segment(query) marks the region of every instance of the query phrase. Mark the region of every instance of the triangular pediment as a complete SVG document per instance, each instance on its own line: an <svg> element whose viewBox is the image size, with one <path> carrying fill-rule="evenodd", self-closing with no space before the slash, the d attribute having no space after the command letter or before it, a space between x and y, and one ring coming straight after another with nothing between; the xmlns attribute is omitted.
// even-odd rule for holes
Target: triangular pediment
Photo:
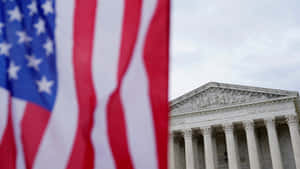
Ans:
<svg viewBox="0 0 300 169"><path fill-rule="evenodd" d="M280 90L255 87L246 86L229 84L210 82L186 94L175 99L170 103L171 107L171 111L174 115L174 113L185 113L199 111L209 109L216 109L218 108L245 104L261 102L272 99L289 97L298 95L298 93L293 91Z"/></svg>

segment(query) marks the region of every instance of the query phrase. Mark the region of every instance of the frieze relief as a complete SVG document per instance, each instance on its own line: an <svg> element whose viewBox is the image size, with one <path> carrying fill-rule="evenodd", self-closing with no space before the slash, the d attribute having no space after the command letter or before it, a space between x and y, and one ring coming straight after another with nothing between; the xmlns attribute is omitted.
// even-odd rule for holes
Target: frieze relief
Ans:
<svg viewBox="0 0 300 169"><path fill-rule="evenodd" d="M248 107L243 107L235 108L227 110L226 109L222 109L218 112L213 111L205 112L194 113L190 114L186 114L183 116L173 117L171 121L171 126L183 126L188 125L193 123L197 123L203 121L204 117L206 119L210 119L210 121L221 119L225 116L230 116L233 118L239 118L245 119L249 116L256 117L264 116L264 114L271 114L269 113L276 114L289 114L290 112L294 112L296 111L294 105L292 101L286 101L288 102L283 102L271 103L260 105L255 105Z"/></svg>
<svg viewBox="0 0 300 169"><path fill-rule="evenodd" d="M210 88L197 94L187 99L180 103L171 106L171 112L174 113L187 112L200 111L204 109L210 109L227 106L232 105L236 105L241 104L261 101L275 98L282 97L282 95L266 93L254 92L235 90L219 88Z"/></svg>

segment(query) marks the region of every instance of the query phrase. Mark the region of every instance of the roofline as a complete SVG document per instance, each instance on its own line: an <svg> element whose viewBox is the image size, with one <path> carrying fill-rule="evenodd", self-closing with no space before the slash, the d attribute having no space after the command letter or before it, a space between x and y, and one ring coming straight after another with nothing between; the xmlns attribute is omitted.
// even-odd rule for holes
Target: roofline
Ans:
<svg viewBox="0 0 300 169"><path fill-rule="evenodd" d="M243 85L232 84L226 83L213 82L209 82L205 84L178 97L170 101L169 100L170 106L172 106L189 98L209 88L214 87L230 89L247 91L252 92L260 92L265 93L276 94L284 96L294 96L298 97L299 95L300 94L296 91L293 91L277 89L266 88L258 87Z"/></svg>

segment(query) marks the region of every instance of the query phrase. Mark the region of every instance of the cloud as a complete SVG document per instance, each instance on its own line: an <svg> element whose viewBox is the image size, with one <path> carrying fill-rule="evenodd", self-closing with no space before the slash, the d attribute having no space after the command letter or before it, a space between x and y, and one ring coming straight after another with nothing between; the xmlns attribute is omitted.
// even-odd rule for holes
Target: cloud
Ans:
<svg viewBox="0 0 300 169"><path fill-rule="evenodd" d="M192 0L186 1L178 0L174 0L172 6L171 45L171 98L176 97L205 83L211 81L216 81L249 85L273 88L277 88L293 90L300 90L300 22L299 18L300 14L300 1L296 0L242 0L244 1L230 0L225 1L217 0Z"/></svg>

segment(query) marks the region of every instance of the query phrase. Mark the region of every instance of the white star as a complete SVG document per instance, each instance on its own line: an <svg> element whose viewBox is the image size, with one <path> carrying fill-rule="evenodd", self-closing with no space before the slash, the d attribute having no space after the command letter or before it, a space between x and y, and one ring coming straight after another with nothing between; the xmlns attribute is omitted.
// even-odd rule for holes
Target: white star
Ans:
<svg viewBox="0 0 300 169"><path fill-rule="evenodd" d="M43 10L44 10L44 14L46 15L52 13L53 13L53 9L52 2L51 0L47 0L42 6Z"/></svg>
<svg viewBox="0 0 300 169"><path fill-rule="evenodd" d="M29 15L32 16L36 13L38 12L37 5L35 1L31 1L33 2L26 7L30 10Z"/></svg>
<svg viewBox="0 0 300 169"><path fill-rule="evenodd" d="M44 75L40 81L36 81L36 82L38 86L38 91L41 92L39 93L44 92L50 95L51 93L51 88L54 82L52 81L47 81L46 77Z"/></svg>
<svg viewBox="0 0 300 169"><path fill-rule="evenodd" d="M8 11L9 16L10 18L9 19L11 22L15 20L17 21L21 21L22 17L22 13L21 15L19 8L17 6L13 9Z"/></svg>
<svg viewBox="0 0 300 169"><path fill-rule="evenodd" d="M17 74L20 69L20 66L14 65L16 64L12 61L11 61L8 69L9 79L17 80L18 79L18 75Z"/></svg>
<svg viewBox="0 0 300 169"><path fill-rule="evenodd" d="M45 32L45 21L44 23L43 19L39 18L38 22L35 24L34 23L34 27L35 27L37 31L37 35L41 35L40 34Z"/></svg>
<svg viewBox="0 0 300 169"><path fill-rule="evenodd" d="M4 25L1 21L0 24L0 35L2 32L2 28L3 30Z"/></svg>
<svg viewBox="0 0 300 169"><path fill-rule="evenodd" d="M42 59L37 59L33 56L26 56L26 58L28 61L28 62L27 66L30 67L34 68L36 71L39 71L39 66L42 61Z"/></svg>
<svg viewBox="0 0 300 169"><path fill-rule="evenodd" d="M12 45L8 43L4 42L3 42L1 43L0 44L0 55L4 55L9 56L10 52L8 51L11 49Z"/></svg>
<svg viewBox="0 0 300 169"><path fill-rule="evenodd" d="M19 31L16 33L19 37L18 43L21 43L19 44L23 43L27 43L33 40L32 39L32 38L27 35L26 32Z"/></svg>
<svg viewBox="0 0 300 169"><path fill-rule="evenodd" d="M43 46L46 51L46 55L48 56L52 54L54 49L53 48L53 43L51 39L47 39L46 43L43 45L45 46Z"/></svg>

